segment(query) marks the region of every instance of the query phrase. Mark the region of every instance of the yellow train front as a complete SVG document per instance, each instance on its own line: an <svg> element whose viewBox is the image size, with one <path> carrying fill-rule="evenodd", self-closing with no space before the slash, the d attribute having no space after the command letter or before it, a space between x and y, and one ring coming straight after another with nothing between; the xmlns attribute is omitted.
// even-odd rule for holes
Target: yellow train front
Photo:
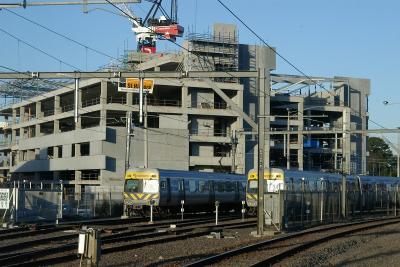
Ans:
<svg viewBox="0 0 400 267"><path fill-rule="evenodd" d="M124 196L124 204L125 212L128 216L135 215L142 215L148 211L143 208L151 205L158 206L159 204L159 173L157 169L144 169L134 168L129 170L125 173Z"/></svg>
<svg viewBox="0 0 400 267"><path fill-rule="evenodd" d="M284 170L276 168L269 169L264 169L264 193L273 192L277 192L284 189ZM257 203L258 197L257 198L258 190L258 171L255 169L253 169L248 172L248 179L246 197L246 202L249 209L251 213L255 212L255 208L257 207Z"/></svg>

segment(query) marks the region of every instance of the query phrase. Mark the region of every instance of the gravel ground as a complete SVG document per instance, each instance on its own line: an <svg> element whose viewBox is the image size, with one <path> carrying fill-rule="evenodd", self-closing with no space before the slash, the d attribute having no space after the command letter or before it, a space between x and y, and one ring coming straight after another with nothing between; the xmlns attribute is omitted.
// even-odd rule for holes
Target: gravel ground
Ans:
<svg viewBox="0 0 400 267"><path fill-rule="evenodd" d="M204 236L195 238L168 243L147 246L142 248L121 252L103 255L99 266L111 266L115 267L124 266L181 266L185 263L192 262L198 259L216 254L245 244L249 244L260 241L262 239L251 236L250 233L256 229L253 227L251 228L228 230L224 232L225 238L219 239L211 239ZM62 266L79 266L79 260L63 264ZM262 238L267 240L268 237Z"/></svg>
<svg viewBox="0 0 400 267"><path fill-rule="evenodd" d="M341 238L330 241L329 243L311 248L304 252L295 255L281 263L275 264L278 266L357 266L400 266L400 224L395 224L360 232Z"/></svg>

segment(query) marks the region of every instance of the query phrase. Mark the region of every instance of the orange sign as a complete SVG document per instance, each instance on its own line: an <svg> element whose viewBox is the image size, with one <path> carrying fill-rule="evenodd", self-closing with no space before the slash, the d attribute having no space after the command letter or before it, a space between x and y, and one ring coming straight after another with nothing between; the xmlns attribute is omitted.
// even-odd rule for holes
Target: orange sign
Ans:
<svg viewBox="0 0 400 267"><path fill-rule="evenodd" d="M118 88L119 91L130 92L134 92L138 93L140 89L140 79L138 78L126 78L126 79L125 83L121 82ZM143 79L143 91L148 93L152 93L154 86L154 80L150 79Z"/></svg>

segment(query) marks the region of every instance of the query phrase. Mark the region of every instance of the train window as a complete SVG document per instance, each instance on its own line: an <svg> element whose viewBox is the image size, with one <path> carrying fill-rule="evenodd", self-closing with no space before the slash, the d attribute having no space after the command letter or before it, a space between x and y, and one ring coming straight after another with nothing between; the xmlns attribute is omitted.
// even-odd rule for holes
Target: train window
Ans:
<svg viewBox="0 0 400 267"><path fill-rule="evenodd" d="M189 187L189 192L196 192L197 190L196 181L192 180L190 180L188 181Z"/></svg>
<svg viewBox="0 0 400 267"><path fill-rule="evenodd" d="M202 192L206 191L206 187L207 189L205 181L199 181L199 192Z"/></svg>
<svg viewBox="0 0 400 267"><path fill-rule="evenodd" d="M252 189L253 189L258 187L258 181L256 180L250 180L249 183L249 188Z"/></svg>
<svg viewBox="0 0 400 267"><path fill-rule="evenodd" d="M227 181L226 183L225 181L225 188L226 192L232 192L234 191L234 187L232 186L234 186L231 182Z"/></svg>
<svg viewBox="0 0 400 267"><path fill-rule="evenodd" d="M138 192L142 192L143 190L143 180L139 180L133 179L135 180L130 179L132 180L126 180L125 185L125 192L131 192L133 193Z"/></svg>
<svg viewBox="0 0 400 267"><path fill-rule="evenodd" d="M217 189L217 191L220 192L224 192L224 183L222 182L218 182L216 183Z"/></svg>
<svg viewBox="0 0 400 267"><path fill-rule="evenodd" d="M161 181L160 185L160 189L164 191L167 189L167 185L166 181Z"/></svg>
<svg viewBox="0 0 400 267"><path fill-rule="evenodd" d="M143 180L143 192L146 193L158 193L159 187L159 181L157 180Z"/></svg>
<svg viewBox="0 0 400 267"><path fill-rule="evenodd" d="M179 191L182 191L180 192L184 191L184 180L180 180L182 181L179 181Z"/></svg>

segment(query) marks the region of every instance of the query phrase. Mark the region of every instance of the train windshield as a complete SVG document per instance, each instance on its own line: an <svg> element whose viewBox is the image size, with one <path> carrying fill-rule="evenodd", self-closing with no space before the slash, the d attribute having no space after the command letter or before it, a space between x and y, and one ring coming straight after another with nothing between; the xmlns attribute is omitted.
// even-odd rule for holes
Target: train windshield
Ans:
<svg viewBox="0 0 400 267"><path fill-rule="evenodd" d="M258 192L257 187L258 189L258 180L249 180L248 183L248 190L247 188L248 193L256 193Z"/></svg>
<svg viewBox="0 0 400 267"><path fill-rule="evenodd" d="M157 180L146 180L133 179L129 180L126 180L125 185L125 192L136 193L158 193L159 187L159 181Z"/></svg>
<svg viewBox="0 0 400 267"><path fill-rule="evenodd" d="M146 193L158 193L159 187L159 181L157 180L143 180L143 192Z"/></svg>
<svg viewBox="0 0 400 267"><path fill-rule="evenodd" d="M143 190L143 180L130 179L125 181L125 192L129 192L134 193L142 192Z"/></svg>
<svg viewBox="0 0 400 267"><path fill-rule="evenodd" d="M271 192L278 192L279 190L283 190L283 183L282 181L268 180L264 180L264 193ZM248 185L247 192L253 194L259 193L258 192L258 180L250 180L248 181Z"/></svg>

